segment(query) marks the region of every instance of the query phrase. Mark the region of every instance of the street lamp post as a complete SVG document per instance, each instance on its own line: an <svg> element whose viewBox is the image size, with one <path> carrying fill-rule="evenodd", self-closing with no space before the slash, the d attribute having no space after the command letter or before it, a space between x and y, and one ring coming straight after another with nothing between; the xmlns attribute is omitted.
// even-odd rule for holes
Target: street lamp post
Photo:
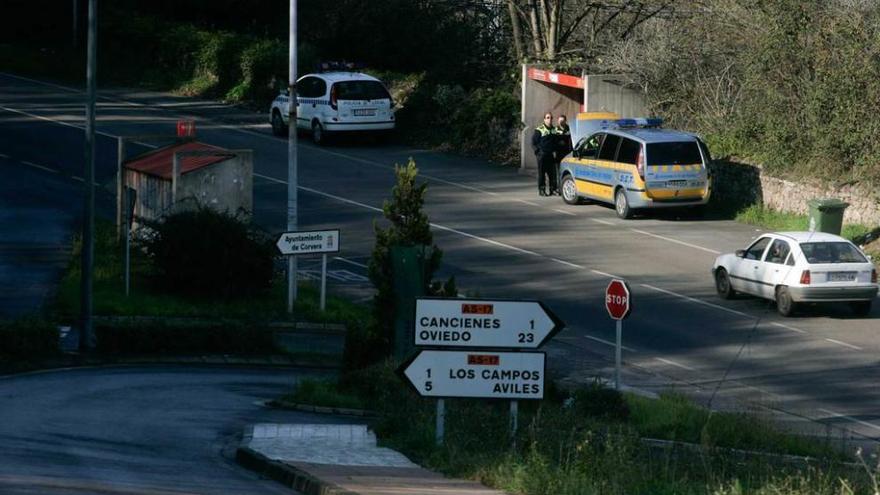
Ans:
<svg viewBox="0 0 880 495"><path fill-rule="evenodd" d="M94 189L95 177L95 128L96 84L96 32L97 0L89 0L88 21L87 66L87 95L85 141L85 192L81 273L81 326L79 347L82 352L90 351L94 345L94 338L92 317L93 297L94 233L94 225L95 193Z"/></svg>
<svg viewBox="0 0 880 495"><path fill-rule="evenodd" d="M297 0L290 0L289 25L289 65L288 102L288 176L287 199L287 232L294 232L298 229L297 206L297 177L298 173L297 166L297 105L296 86L297 64ZM297 298L297 256L288 256L288 287L287 312L292 314L294 302Z"/></svg>

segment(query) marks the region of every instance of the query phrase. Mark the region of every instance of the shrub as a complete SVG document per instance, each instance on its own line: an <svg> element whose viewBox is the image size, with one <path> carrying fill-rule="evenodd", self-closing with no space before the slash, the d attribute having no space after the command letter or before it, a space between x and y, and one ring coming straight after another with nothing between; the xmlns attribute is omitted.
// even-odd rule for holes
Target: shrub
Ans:
<svg viewBox="0 0 880 495"><path fill-rule="evenodd" d="M628 419L630 413L628 405L623 396L619 391L608 388L598 383L594 383L587 387L579 389L573 394L575 411L580 416L586 416L617 421L624 421Z"/></svg>
<svg viewBox="0 0 880 495"><path fill-rule="evenodd" d="M247 223L232 215L199 206L197 210L174 213L157 222L148 223L150 234L141 241L157 271L158 282L171 292L184 295L228 299L260 293L269 288L272 279L275 248L267 236L252 229Z"/></svg>
<svg viewBox="0 0 880 495"><path fill-rule="evenodd" d="M32 358L48 356L59 352L59 335L57 327L46 320L34 318L24 318L12 321L0 322L0 360L24 360Z"/></svg>
<svg viewBox="0 0 880 495"><path fill-rule="evenodd" d="M198 353L226 353L237 354L270 353L276 350L271 329L250 323L231 322L225 323L165 323L158 321L138 323L103 323L95 325L95 329L99 351L108 354Z"/></svg>

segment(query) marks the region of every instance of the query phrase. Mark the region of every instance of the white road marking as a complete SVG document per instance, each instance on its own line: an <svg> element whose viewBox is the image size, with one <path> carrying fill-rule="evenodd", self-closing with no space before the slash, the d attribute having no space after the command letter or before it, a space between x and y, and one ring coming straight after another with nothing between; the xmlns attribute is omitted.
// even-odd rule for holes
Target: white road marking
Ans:
<svg viewBox="0 0 880 495"><path fill-rule="evenodd" d="M362 264L345 258L339 257L334 257L335 260L338 260L347 263L366 269L368 268L368 265Z"/></svg>
<svg viewBox="0 0 880 495"><path fill-rule="evenodd" d="M272 177L257 173L252 174L256 177L268 180L274 182L287 185L287 181L278 179Z"/></svg>
<svg viewBox="0 0 880 495"><path fill-rule="evenodd" d="M597 274L604 277L611 278L622 278L615 275L600 271L599 270L591 269L590 271L595 274Z"/></svg>
<svg viewBox="0 0 880 495"><path fill-rule="evenodd" d="M598 223L605 225L613 226L617 224L614 223L609 221L598 219L593 218L592 221Z"/></svg>
<svg viewBox="0 0 880 495"><path fill-rule="evenodd" d="M838 340L827 338L825 340L829 342L856 350L863 350L863 349L857 346L843 342Z"/></svg>
<svg viewBox="0 0 880 495"><path fill-rule="evenodd" d="M676 362L674 361L662 358L656 357L655 359L669 365L681 368L690 371L694 372L697 371L696 369Z"/></svg>
<svg viewBox="0 0 880 495"><path fill-rule="evenodd" d="M700 250L718 255L722 253L716 250L707 248L693 244L660 235L637 229L628 229L633 232L663 240L685 246Z"/></svg>
<svg viewBox="0 0 880 495"><path fill-rule="evenodd" d="M803 334L807 334L809 332L800 329L783 324L775 322L771 322L771 326L772 325L790 330Z"/></svg>
<svg viewBox="0 0 880 495"><path fill-rule="evenodd" d="M0 158L7 159L9 159L9 155L8 155L1 153L0 154Z"/></svg>
<svg viewBox="0 0 880 495"><path fill-rule="evenodd" d="M649 289L663 293L699 304L703 305L748 318L757 319L758 317L711 303L687 296L646 284L639 284L642 286Z"/></svg>
<svg viewBox="0 0 880 495"><path fill-rule="evenodd" d="M514 200L516 201L530 206L539 207L540 207L540 205L536 203L530 201L519 199Z"/></svg>
<svg viewBox="0 0 880 495"><path fill-rule="evenodd" d="M41 116L27 112L10 108L5 106L0 105L0 109L19 114L27 116L33 118L49 122L68 127L79 129L84 129L84 127L79 125L72 124L57 120ZM110 138L117 139L117 136L107 133L100 131L96 131L96 134L102 135Z"/></svg>
<svg viewBox="0 0 880 495"><path fill-rule="evenodd" d="M58 174L59 172L58 170L43 166L32 162L26 161L21 161L22 164L49 172Z"/></svg>
<svg viewBox="0 0 880 495"><path fill-rule="evenodd" d="M819 411L829 414L835 417L843 418L851 421L871 428L880 431L880 426L867 422L833 411L825 409L820 408Z"/></svg>
<svg viewBox="0 0 880 495"><path fill-rule="evenodd" d="M569 211L558 209L554 209L554 211L564 214L572 216L577 216L576 213L571 212Z"/></svg>
<svg viewBox="0 0 880 495"><path fill-rule="evenodd" d="M616 343L612 342L599 338L587 335L583 336L588 339L593 340L612 347L616 347ZM634 353L638 353L639 351L629 347L621 345L621 349Z"/></svg>
<svg viewBox="0 0 880 495"><path fill-rule="evenodd" d="M70 177L74 180L81 182L84 182L84 179L80 177L76 176L75 176Z"/></svg>
<svg viewBox="0 0 880 495"><path fill-rule="evenodd" d="M550 258L552 261L568 266L579 269L584 269L585 267L563 260L556 258Z"/></svg>

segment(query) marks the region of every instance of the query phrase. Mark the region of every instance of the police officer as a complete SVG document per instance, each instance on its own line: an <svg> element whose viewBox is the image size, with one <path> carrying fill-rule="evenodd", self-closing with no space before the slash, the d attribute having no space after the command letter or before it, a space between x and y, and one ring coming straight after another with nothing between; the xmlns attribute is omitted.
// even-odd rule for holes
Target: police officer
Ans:
<svg viewBox="0 0 880 495"><path fill-rule="evenodd" d="M543 122L535 128L532 139L532 147L537 160L538 170L538 190L539 196L548 196L547 192L545 188L547 177L549 177L549 186L551 191L555 191L557 186L554 171L555 154L558 143L558 136L553 125L553 118L552 113L548 112L544 115Z"/></svg>
<svg viewBox="0 0 880 495"><path fill-rule="evenodd" d="M554 167L554 171L557 183L559 184L560 165L562 160L572 150L572 146L570 128L567 123L567 119L565 115L559 115L557 122L556 130L557 142L557 147L555 152ZM559 190L551 190L551 194L559 194Z"/></svg>

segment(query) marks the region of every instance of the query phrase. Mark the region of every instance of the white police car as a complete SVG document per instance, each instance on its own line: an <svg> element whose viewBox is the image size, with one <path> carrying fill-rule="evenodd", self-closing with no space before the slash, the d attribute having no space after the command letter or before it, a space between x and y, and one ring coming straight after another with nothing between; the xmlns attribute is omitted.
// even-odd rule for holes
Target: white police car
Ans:
<svg viewBox="0 0 880 495"><path fill-rule="evenodd" d="M334 71L309 74L297 79L297 99L299 104L297 114L297 128L311 131L314 142L323 145L330 133L353 131L389 132L395 128L394 104L390 94L381 81L366 74L355 72ZM285 90L272 101L269 115L274 135L286 135L289 123L289 93Z"/></svg>

